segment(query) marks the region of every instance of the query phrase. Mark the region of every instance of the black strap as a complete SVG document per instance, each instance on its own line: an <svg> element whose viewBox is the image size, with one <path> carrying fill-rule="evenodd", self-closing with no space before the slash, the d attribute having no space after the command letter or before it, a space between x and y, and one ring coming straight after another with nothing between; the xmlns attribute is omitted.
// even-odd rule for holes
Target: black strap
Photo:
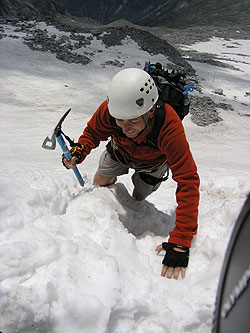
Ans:
<svg viewBox="0 0 250 333"><path fill-rule="evenodd" d="M148 135L146 139L148 144L154 147L154 148L159 149L158 146L158 139L160 131L165 121L165 114L166 116L165 107L165 103L157 103L155 112L155 116L154 125L152 129Z"/></svg>
<svg viewBox="0 0 250 333"><path fill-rule="evenodd" d="M73 140L68 136L61 130L61 133L69 143L71 147L71 148L76 147L82 147L82 145L77 142L73 142L75 141Z"/></svg>
<svg viewBox="0 0 250 333"><path fill-rule="evenodd" d="M139 175L142 180L146 183L150 185L154 186L159 183L165 181L169 178L169 168L167 168L166 173L167 171L167 175L164 177L158 178L149 174L150 173L140 172L139 171Z"/></svg>

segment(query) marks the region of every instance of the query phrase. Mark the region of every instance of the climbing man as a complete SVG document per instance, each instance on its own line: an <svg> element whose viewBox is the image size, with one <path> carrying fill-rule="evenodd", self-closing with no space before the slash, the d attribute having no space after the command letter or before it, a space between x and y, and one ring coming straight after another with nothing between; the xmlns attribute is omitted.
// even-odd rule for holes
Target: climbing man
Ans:
<svg viewBox="0 0 250 333"><path fill-rule="evenodd" d="M129 169L134 169L132 180L134 186L133 197L140 202L157 189L166 178L164 174L171 170L173 180L177 183L176 198L177 204L175 226L170 233L168 241L163 243L155 248L158 254L164 249L166 253L162 262L163 264L161 275L170 278L178 279L180 274L184 279L189 257L189 250L193 236L197 233L197 224L199 197L199 176L184 131L182 123L175 111L170 105L166 104L162 110L158 109L156 105L158 98L158 90L153 79L146 71L135 68L128 68L117 73L111 81L109 86L107 99L100 105L87 124L75 147L71 151L72 157L69 161L63 157L63 164L70 169L83 162L87 155L103 141L110 140L100 158L99 165L94 178L94 185L107 186L115 183L118 176L128 173Z"/></svg>

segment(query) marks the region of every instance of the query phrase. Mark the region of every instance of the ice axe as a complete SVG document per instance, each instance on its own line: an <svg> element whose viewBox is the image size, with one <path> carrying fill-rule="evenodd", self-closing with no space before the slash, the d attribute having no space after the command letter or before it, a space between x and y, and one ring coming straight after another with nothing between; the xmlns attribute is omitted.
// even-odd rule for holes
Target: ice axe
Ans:
<svg viewBox="0 0 250 333"><path fill-rule="evenodd" d="M55 150L56 146L56 141L57 141L61 148L67 160L70 160L72 156L62 135L62 131L61 127L63 122L71 110L71 107L69 110L65 112L65 113L59 121L55 128L51 137L50 139L47 135L42 145L43 148L49 150ZM77 167L76 166L73 170L73 171L81 186L84 186L84 181Z"/></svg>

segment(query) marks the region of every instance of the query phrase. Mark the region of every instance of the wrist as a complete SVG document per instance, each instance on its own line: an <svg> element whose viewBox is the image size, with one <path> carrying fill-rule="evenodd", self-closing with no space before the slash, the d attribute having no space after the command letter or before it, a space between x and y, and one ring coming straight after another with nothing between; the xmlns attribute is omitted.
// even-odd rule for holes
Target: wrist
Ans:
<svg viewBox="0 0 250 333"><path fill-rule="evenodd" d="M162 245L163 249L167 251L169 249L173 249L179 252L189 252L189 248L185 246L177 244L165 242L163 242Z"/></svg>
<svg viewBox="0 0 250 333"><path fill-rule="evenodd" d="M82 154L84 147L85 146L78 143L77 142L73 148L72 148L70 152L72 157L76 157L75 163L78 164L82 162L83 160L83 154Z"/></svg>

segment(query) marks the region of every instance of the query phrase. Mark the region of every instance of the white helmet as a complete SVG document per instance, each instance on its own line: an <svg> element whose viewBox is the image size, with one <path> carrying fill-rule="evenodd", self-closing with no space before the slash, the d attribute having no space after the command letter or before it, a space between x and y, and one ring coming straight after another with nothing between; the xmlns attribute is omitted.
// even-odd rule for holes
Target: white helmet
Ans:
<svg viewBox="0 0 250 333"><path fill-rule="evenodd" d="M153 79L148 73L141 69L135 68L129 68L121 71L114 76L110 83L108 90L108 108L110 113L114 118L123 119L131 119L136 118L144 114L150 110L156 102L158 98L158 91Z"/></svg>

